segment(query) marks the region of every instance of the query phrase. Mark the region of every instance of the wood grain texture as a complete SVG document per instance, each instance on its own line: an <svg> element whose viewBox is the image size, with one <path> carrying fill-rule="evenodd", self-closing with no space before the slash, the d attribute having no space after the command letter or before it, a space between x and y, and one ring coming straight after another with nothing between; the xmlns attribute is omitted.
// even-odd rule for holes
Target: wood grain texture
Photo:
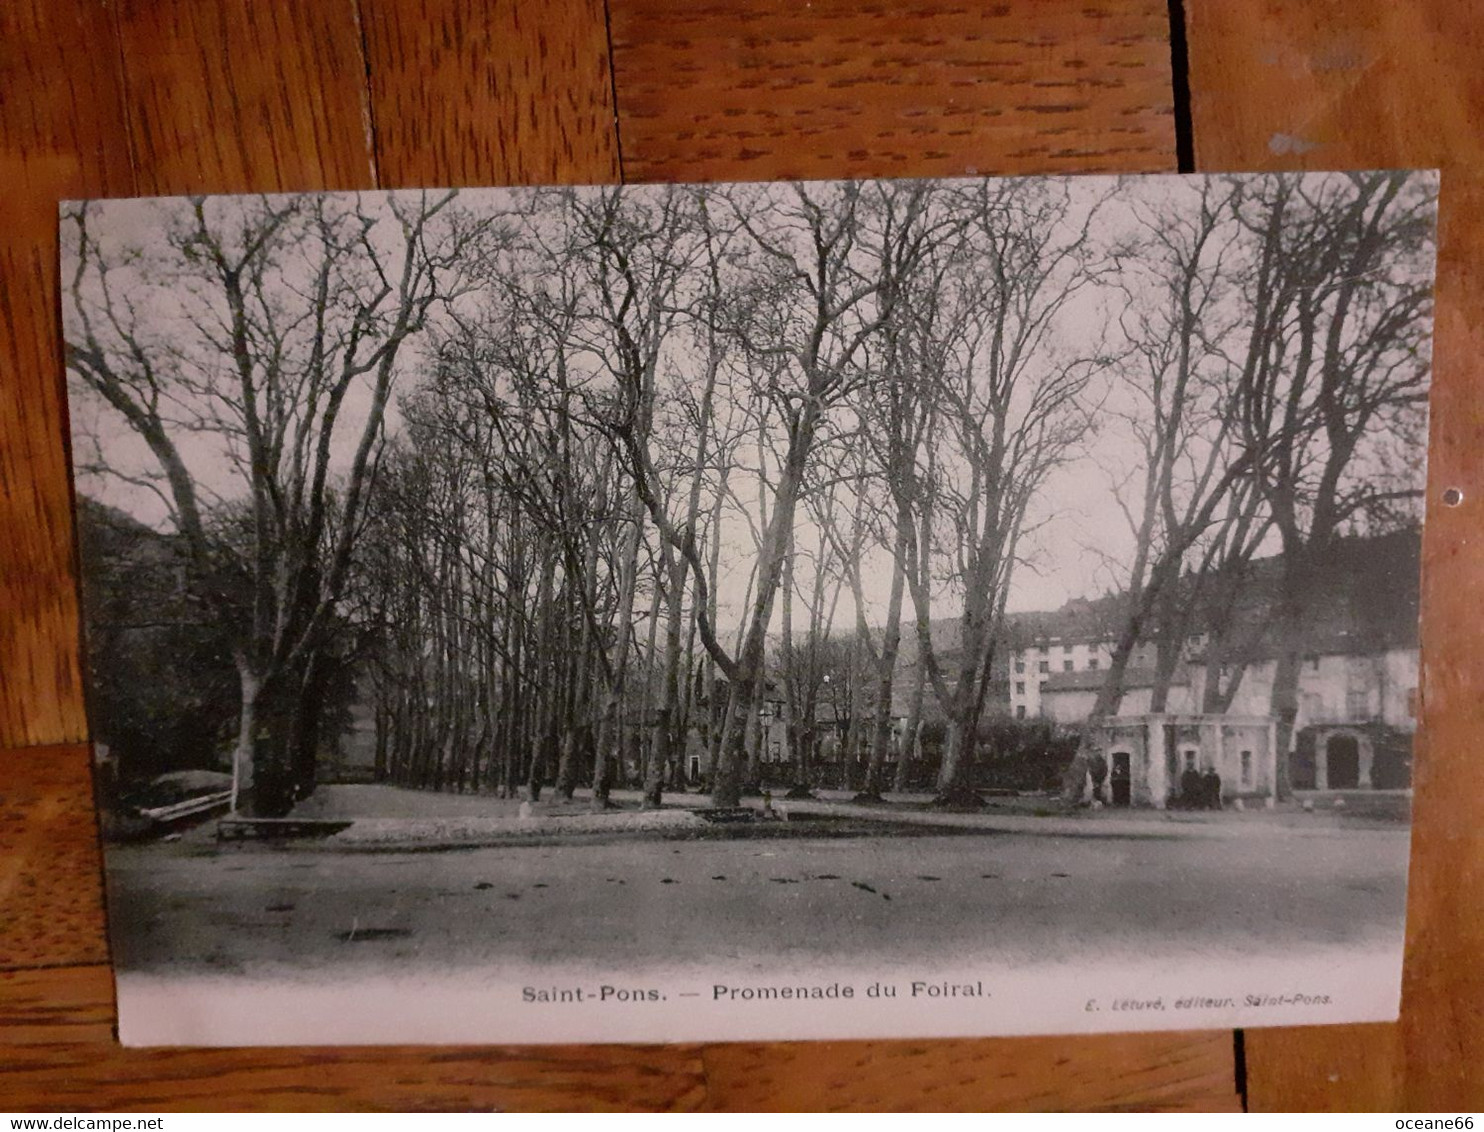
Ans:
<svg viewBox="0 0 1484 1132"><path fill-rule="evenodd" d="M695 1046L542 1047L533 1049L495 1047L196 1050L114 1050L105 1054L87 1045L19 1046L0 1048L0 1110L23 1111L601 1111L673 1111L699 1108L705 1093L702 1064Z"/></svg>
<svg viewBox="0 0 1484 1132"><path fill-rule="evenodd" d="M1167 8L1163 0L1077 0L969 5L938 0L891 2L765 0L744 5L683 0L613 0L611 7L615 77L625 173L630 180L736 180L813 177L898 176L1173 170L1174 156Z"/></svg>
<svg viewBox="0 0 1484 1132"><path fill-rule="evenodd" d="M378 162L384 183L390 186L442 186L616 182L620 174L603 0L556 0L543 4L489 3L477 0L361 0Z"/></svg>
<svg viewBox="0 0 1484 1132"><path fill-rule="evenodd" d="M1304 1112L1394 1111L1401 1103L1400 1029L1394 1024L1364 1025L1282 1028L1247 1031L1245 1039L1249 1110L1255 1112L1299 1111Z"/></svg>
<svg viewBox="0 0 1484 1132"><path fill-rule="evenodd" d="M102 964L91 966L53 967L0 972L0 1066L8 1061L6 1048L28 1045L88 1045L109 1047L113 1046L116 1014L112 968Z"/></svg>
<svg viewBox="0 0 1484 1132"><path fill-rule="evenodd" d="M89 748L83 745L0 752L0 971L18 968L107 963L108 953L104 932L101 865L93 806Z"/></svg>
<svg viewBox="0 0 1484 1132"><path fill-rule="evenodd" d="M1484 806L1484 762L1477 753L1484 722L1484 651L1478 647L1478 611L1484 598L1484 330L1484 209L1484 27L1465 7L1444 0L1198 1L1188 5L1195 150L1201 168L1439 167L1443 168L1427 526L1424 535L1422 725L1416 760L1413 847L1402 1021L1395 1035L1383 1027L1251 1032L1248 1038L1252 1106L1284 1110L1312 1106L1468 1111L1484 1108L1484 970L1478 960L1484 949L1484 845L1477 818ZM1346 1065L1365 1069L1366 1085L1343 1089ZM1448 486L1464 492L1460 506L1440 504Z"/></svg>
<svg viewBox="0 0 1484 1132"><path fill-rule="evenodd" d="M363 188L375 185L364 77L365 69L355 0L321 0L315 3L263 3L252 0L120 0L118 26L132 149L140 192L153 195Z"/></svg>
<svg viewBox="0 0 1484 1132"><path fill-rule="evenodd" d="M1435 165L1460 171L1484 168L1484 135L1477 126L1484 113L1484 23L1471 5L1442 0L1186 0L1191 75L1193 131L1198 168L1205 170L1297 168L1314 169Z"/></svg>
<svg viewBox="0 0 1484 1132"><path fill-rule="evenodd" d="M100 0L58 0L54 3L0 4L0 150L0 185L4 186L4 219L0 226L0 532L0 744L0 748L81 739L86 732L81 693L70 507L63 435L63 399L57 321L57 201L68 197L130 193L134 185L128 154L109 11ZM63 50L63 44L99 43L103 50Z"/></svg>
<svg viewBox="0 0 1484 1132"><path fill-rule="evenodd" d="M1480 610L1484 603L1484 326L1484 164L1444 179L1436 318L1429 477L1429 513L1423 555L1423 742L1418 753L1408 917L1408 950L1403 989L1402 1044L1404 1059L1402 1109L1484 1110L1484 971L1479 958L1484 954L1484 842L1478 819L1484 810L1484 760L1478 756L1484 728L1484 649L1479 648ZM1464 501L1454 508L1440 504L1444 490L1461 488Z"/></svg>
<svg viewBox="0 0 1484 1132"><path fill-rule="evenodd" d="M709 1108L730 1111L1004 1111L1159 1110L1241 1111L1234 1078L1232 1034L1223 1032L905 1042L760 1043L709 1046L705 1051Z"/></svg>

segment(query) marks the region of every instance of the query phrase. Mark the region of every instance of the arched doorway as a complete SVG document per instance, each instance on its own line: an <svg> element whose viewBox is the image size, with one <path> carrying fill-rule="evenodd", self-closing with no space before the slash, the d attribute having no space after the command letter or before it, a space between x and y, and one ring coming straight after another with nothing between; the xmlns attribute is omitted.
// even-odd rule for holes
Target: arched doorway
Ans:
<svg viewBox="0 0 1484 1132"><path fill-rule="evenodd" d="M1358 740L1354 735L1336 734L1329 737L1325 746L1327 787L1332 790L1358 788L1360 776L1360 753Z"/></svg>

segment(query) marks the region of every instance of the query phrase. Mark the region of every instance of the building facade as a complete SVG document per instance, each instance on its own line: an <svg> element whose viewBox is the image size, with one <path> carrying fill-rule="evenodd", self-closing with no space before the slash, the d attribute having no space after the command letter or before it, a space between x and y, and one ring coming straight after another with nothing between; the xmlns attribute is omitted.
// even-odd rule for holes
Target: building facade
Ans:
<svg viewBox="0 0 1484 1132"><path fill-rule="evenodd" d="M1420 676L1418 632L1420 531L1411 528L1380 537L1339 539L1312 578L1304 603L1297 712L1289 751L1270 751L1272 758L1286 760L1289 780L1295 791L1381 790L1409 788ZM1132 779L1150 784L1133 792L1154 804L1167 775L1189 754L1221 775L1223 796L1242 796L1246 789L1263 792L1265 748L1251 729L1269 717L1279 664L1275 608L1282 558L1251 562L1238 603L1227 611L1222 639L1241 643L1223 646L1193 617L1194 632L1183 639L1160 714L1153 714L1155 648L1149 643L1134 651L1124 677L1115 738L1175 720L1199 733L1201 742L1179 749L1161 781L1157 766L1141 772L1136 754L1151 750L1151 739L1129 740ZM1099 605L1077 602L1041 622L1062 629L1014 652L1010 705L1017 717L1039 716L1063 725L1080 725L1089 718L1111 662L1112 642L1106 619L1086 616ZM1165 754L1178 747L1177 736L1166 735ZM1077 613L1082 612L1083 637L1075 637ZM1228 732L1237 725L1249 741ZM1244 768L1242 751L1254 765Z"/></svg>
<svg viewBox="0 0 1484 1132"><path fill-rule="evenodd" d="M1183 784L1189 771L1204 776L1212 772L1223 805L1238 799L1266 804L1277 795L1278 777L1275 725L1271 717L1172 713L1146 714L1128 713L1113 718L1095 728L1091 738L1106 764L1107 784L1104 799L1114 805L1165 808L1173 805L1194 804Z"/></svg>

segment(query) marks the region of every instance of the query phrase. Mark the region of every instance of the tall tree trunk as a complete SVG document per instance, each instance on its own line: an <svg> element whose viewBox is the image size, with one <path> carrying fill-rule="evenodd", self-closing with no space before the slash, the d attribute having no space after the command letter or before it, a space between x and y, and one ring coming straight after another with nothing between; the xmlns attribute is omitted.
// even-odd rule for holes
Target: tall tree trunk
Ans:
<svg viewBox="0 0 1484 1132"><path fill-rule="evenodd" d="M766 697L765 680L755 682L753 695L749 697L753 705L746 719L744 741L746 752L746 768L743 786L746 793L757 794L761 788L761 767L763 735L760 720L760 713Z"/></svg>
<svg viewBox="0 0 1484 1132"><path fill-rule="evenodd" d="M230 810L237 813L255 765L255 743L257 727L256 710L261 681L243 656L237 659L241 704L237 739L233 756Z"/></svg>
<svg viewBox="0 0 1484 1132"><path fill-rule="evenodd" d="M742 772L745 768L746 718L753 709L749 695L739 685L730 685L724 723L721 729L720 757L713 769L712 794L713 805L719 808L735 808L740 805L742 790Z"/></svg>
<svg viewBox="0 0 1484 1132"><path fill-rule="evenodd" d="M1095 729L1106 719L1118 715L1124 697L1127 674L1136 648L1145 635L1151 613L1163 596L1166 588L1177 582L1181 562L1178 556L1167 556L1157 561L1144 579L1150 556L1147 545L1139 550L1132 576L1136 582L1126 599L1126 611L1119 636L1114 646L1107 671L1088 716L1082 726L1077 749L1063 776L1063 800L1072 803L1080 801L1084 793L1089 769L1100 756L1094 736Z"/></svg>
<svg viewBox="0 0 1484 1132"><path fill-rule="evenodd" d="M939 772L935 804L978 808L984 801L973 788L972 782L980 723L986 692L991 679L995 641L999 628L998 610L986 607L992 602L1003 604L1003 596L996 596L987 584L980 588L981 598L972 601L967 598L965 612L961 622L961 651L966 665L955 684L951 696L943 706L950 719L943 760Z"/></svg>
<svg viewBox="0 0 1484 1132"><path fill-rule="evenodd" d="M289 736L288 767L291 783L291 804L310 796L315 789L318 772L319 745L323 729L326 676L324 659L316 652L310 652L302 663L302 668L290 687L295 699Z"/></svg>
<svg viewBox="0 0 1484 1132"><path fill-rule="evenodd" d="M579 773L578 761L580 750L579 730L584 726L587 709L587 687L591 666L588 621L584 618L576 632L576 649L570 654L568 683L569 689L561 722L561 739L560 754L553 793L559 800L570 801L574 793ZM568 578L567 596L568 618L575 616L577 599L572 592L573 584L582 584Z"/></svg>
<svg viewBox="0 0 1484 1132"><path fill-rule="evenodd" d="M905 584L905 548L900 537L893 556L893 571L880 656L876 659L877 677L875 696L876 707L864 793L868 800L879 800L883 782L883 771L891 744L892 698L901 633L901 621Z"/></svg>
<svg viewBox="0 0 1484 1132"><path fill-rule="evenodd" d="M1180 608L1179 580L1165 588L1158 603L1158 636L1156 646L1156 660L1151 693L1150 713L1162 714L1167 711L1171 689L1184 652L1184 642L1188 625L1188 612Z"/></svg>
<svg viewBox="0 0 1484 1132"><path fill-rule="evenodd" d="M633 627L633 609L637 580L637 564L641 527L639 507L636 500L626 508L628 524L618 580L619 606L617 617L617 636L614 659L610 667L613 675L601 714L594 764L593 791L593 807L601 809L610 806L610 793L622 762L621 746L623 703L627 690Z"/></svg>
<svg viewBox="0 0 1484 1132"><path fill-rule="evenodd" d="M643 805L647 808L660 808L665 782L672 780L675 760L683 754L683 744L678 744L679 730L680 669L682 660L681 644L685 574L685 566L666 543L662 545L661 561L668 591L666 595L666 623L661 698L656 721L653 752L644 787Z"/></svg>
<svg viewBox="0 0 1484 1132"><path fill-rule="evenodd" d="M718 701L718 690L721 685L718 674L719 665L707 649L706 681L708 772L714 782L716 769L720 765L722 746L724 741L727 706ZM720 565L721 535L721 518L726 495L724 477L712 506L710 531L711 535L710 555L708 565L707 614L714 626L719 609L718 589ZM732 699L731 690L728 684L727 703Z"/></svg>
<svg viewBox="0 0 1484 1132"><path fill-rule="evenodd" d="M927 676L924 664L919 659L908 715L899 744L894 785L894 790L899 793L907 790L911 762L916 755L920 735L927 684Z"/></svg>
<svg viewBox="0 0 1484 1132"><path fill-rule="evenodd" d="M659 637L660 611L663 599L662 568L657 566L653 580L653 588L648 616L648 632L644 655L642 686L636 713L631 714L626 726L633 755L633 763L642 790L646 790L653 774L658 742L654 722L657 711L655 704L655 681L659 666L657 649ZM662 786L663 777L662 773L657 780Z"/></svg>
<svg viewBox="0 0 1484 1132"><path fill-rule="evenodd" d="M790 756L797 760L792 767L794 780L788 796L805 796L809 795L807 757L800 741L800 692L793 638L793 601L795 581L794 552L791 548L785 564L781 598L781 613L782 617L779 672L782 703L783 724Z"/></svg>
<svg viewBox="0 0 1484 1132"><path fill-rule="evenodd" d="M1275 760L1277 768L1276 794L1280 801L1293 797L1291 759L1295 743L1300 705L1300 681L1308 623L1305 595L1309 590L1308 562L1310 546L1305 546L1298 537L1285 538L1285 550L1276 624L1277 632L1277 656L1271 693L1270 712L1275 721Z"/></svg>

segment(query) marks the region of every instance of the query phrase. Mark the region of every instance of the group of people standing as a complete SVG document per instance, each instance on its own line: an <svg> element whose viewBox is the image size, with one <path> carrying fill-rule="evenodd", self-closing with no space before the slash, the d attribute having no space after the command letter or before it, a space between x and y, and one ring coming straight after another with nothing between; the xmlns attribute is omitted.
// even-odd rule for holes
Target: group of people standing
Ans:
<svg viewBox="0 0 1484 1132"><path fill-rule="evenodd" d="M1181 776L1178 803L1184 808L1222 810L1221 787L1221 778L1214 768L1208 767L1203 771L1197 769L1193 766L1188 766Z"/></svg>
<svg viewBox="0 0 1484 1132"><path fill-rule="evenodd" d="M1110 769L1107 759L1101 751L1094 751L1088 760L1085 773L1091 785L1091 799L1097 804L1130 805L1132 785L1130 771L1126 760ZM1221 777L1212 766L1199 770L1193 764L1187 766L1179 779L1179 792L1170 799L1170 806L1184 809L1223 810ZM1111 798L1105 788L1111 786Z"/></svg>

